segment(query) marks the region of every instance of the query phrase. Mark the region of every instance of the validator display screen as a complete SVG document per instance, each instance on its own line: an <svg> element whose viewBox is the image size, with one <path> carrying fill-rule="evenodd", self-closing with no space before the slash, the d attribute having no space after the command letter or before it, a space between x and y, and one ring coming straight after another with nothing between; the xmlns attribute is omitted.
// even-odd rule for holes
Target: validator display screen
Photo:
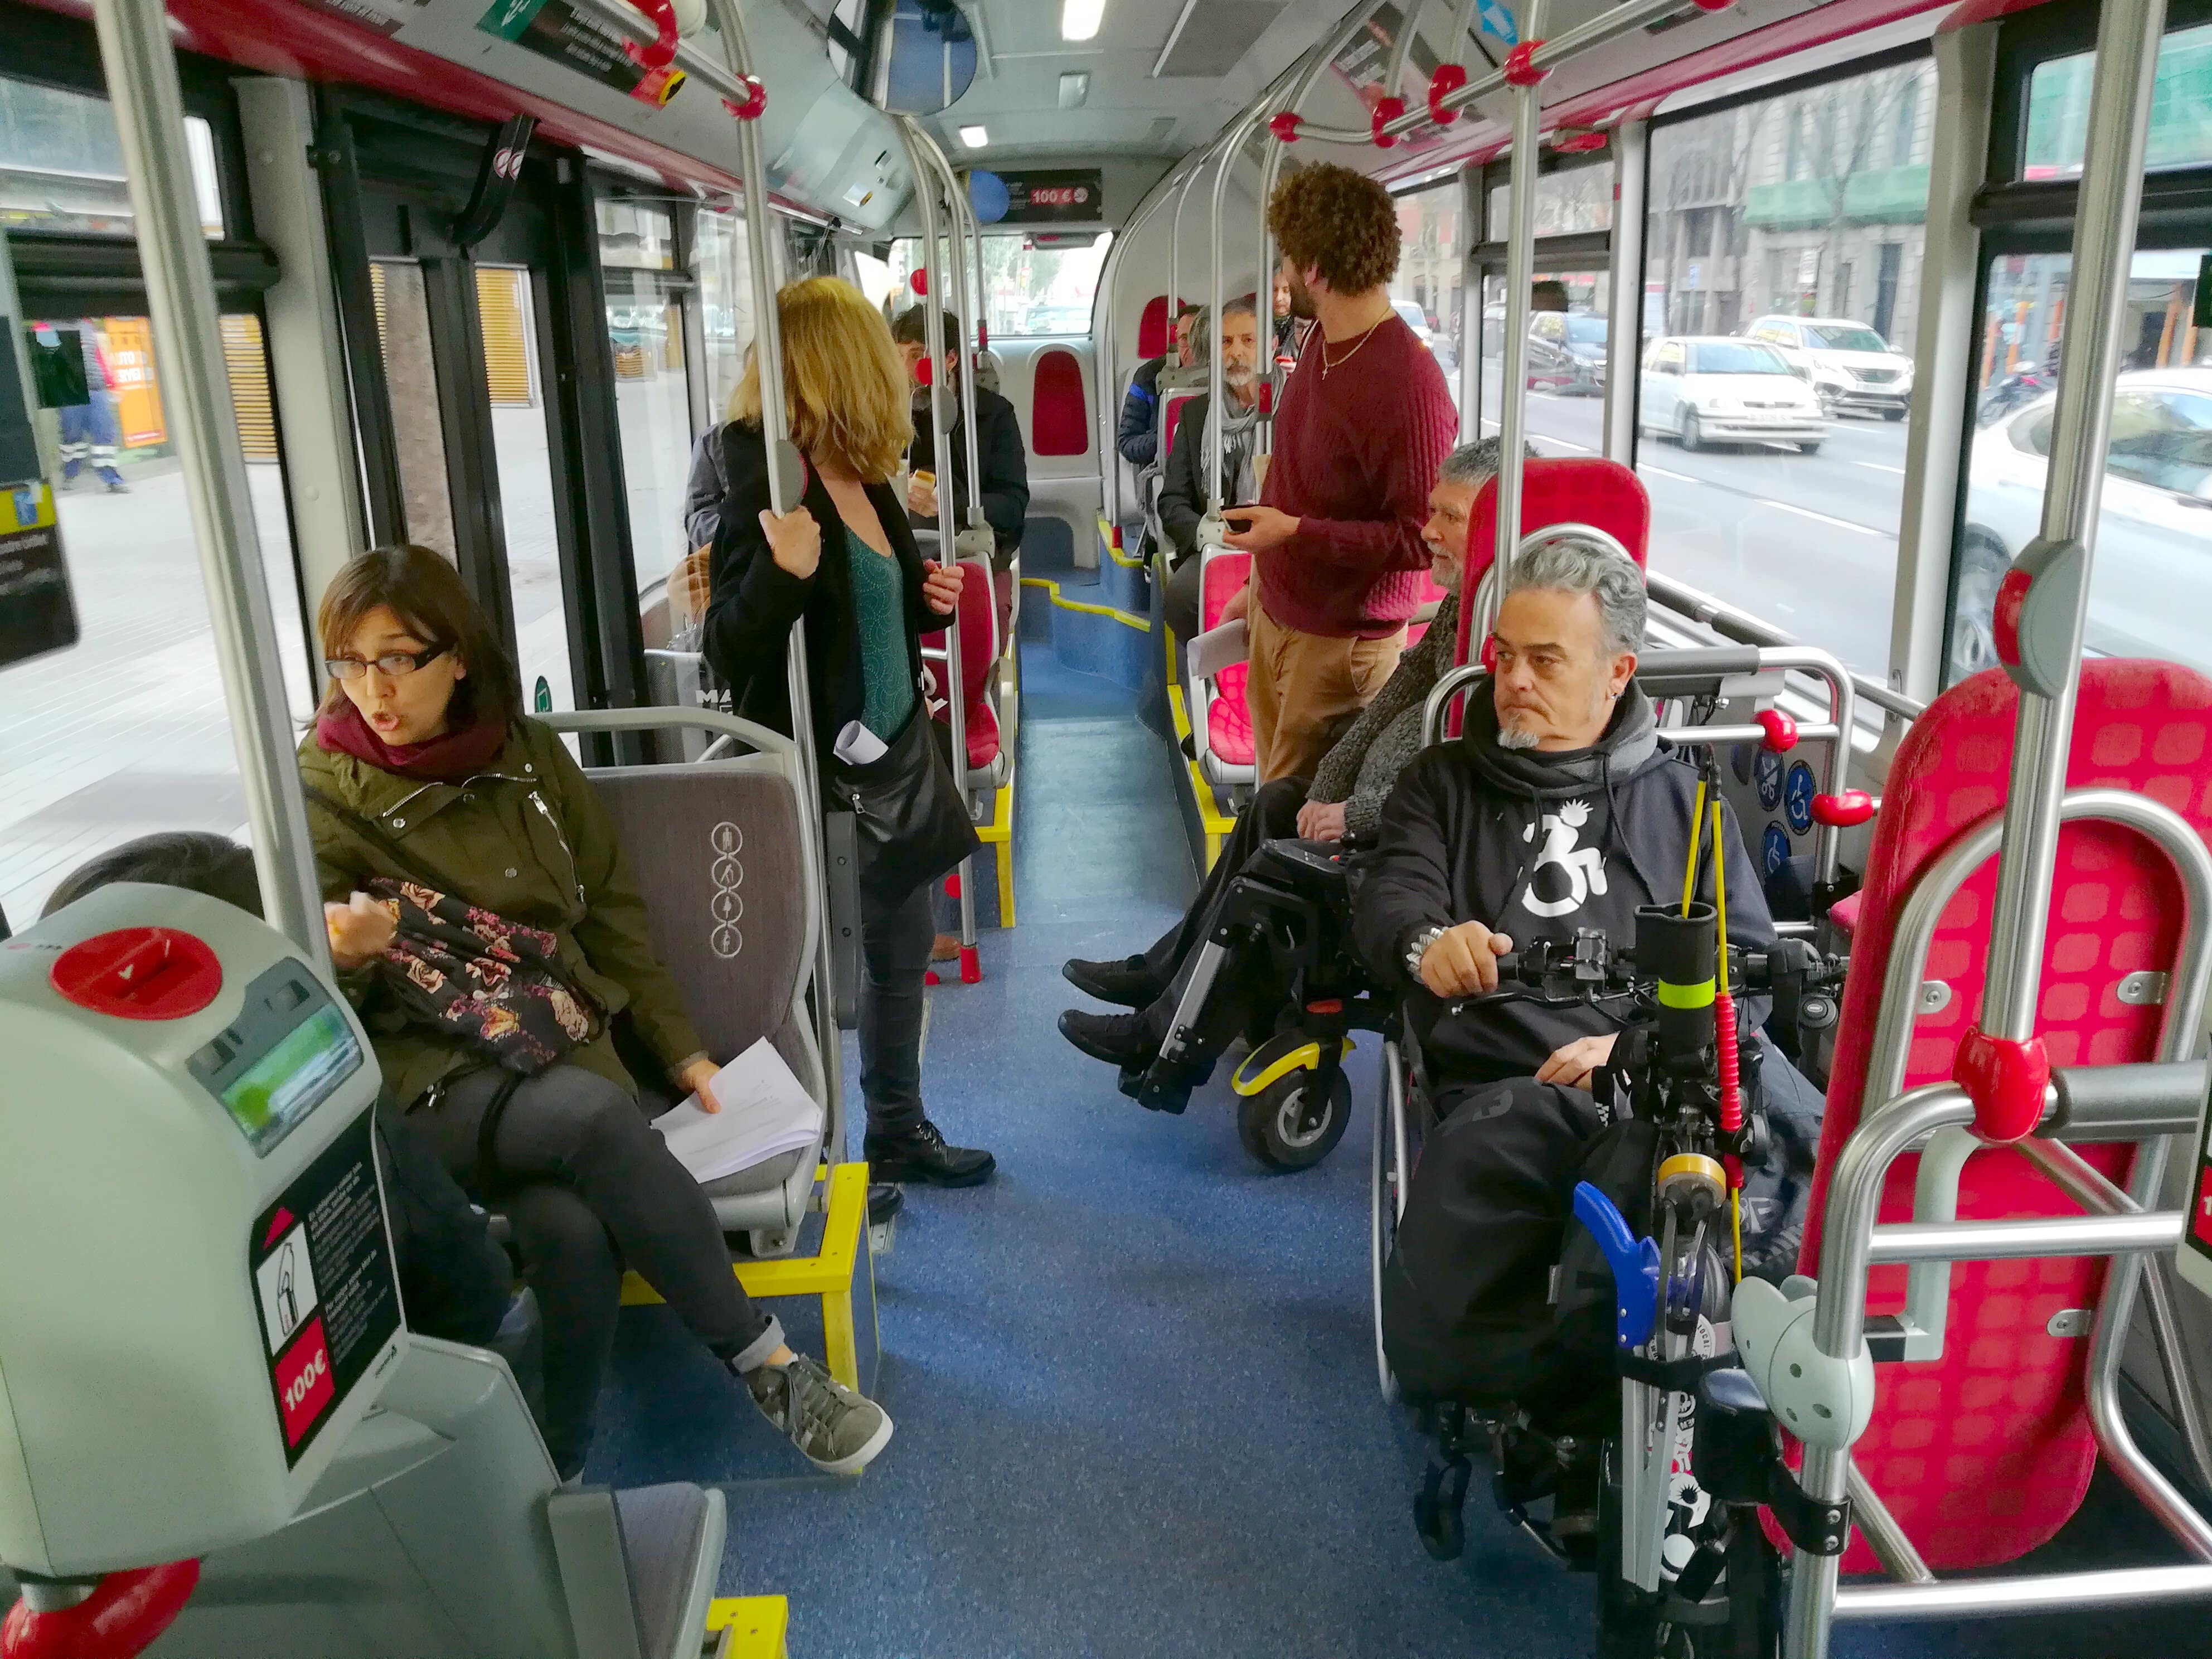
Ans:
<svg viewBox="0 0 2212 1659"><path fill-rule="evenodd" d="M193 1055L189 1068L225 1109L258 1156L265 1156L362 1065L362 1048L342 1009L301 963L288 962L270 969L249 986L243 1010L230 1027Z"/></svg>

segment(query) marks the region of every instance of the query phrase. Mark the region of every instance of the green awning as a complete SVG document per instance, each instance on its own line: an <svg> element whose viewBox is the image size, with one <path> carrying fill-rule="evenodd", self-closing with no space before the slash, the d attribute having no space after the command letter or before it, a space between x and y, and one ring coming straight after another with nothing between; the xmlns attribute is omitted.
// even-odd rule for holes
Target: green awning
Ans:
<svg viewBox="0 0 2212 1659"><path fill-rule="evenodd" d="M1744 216L1746 224L1772 230L1817 228L1838 221L1854 223L1911 224L1923 222L1929 185L1929 167L1922 164L1858 173L1845 179L1808 179L1753 186L1747 193Z"/></svg>

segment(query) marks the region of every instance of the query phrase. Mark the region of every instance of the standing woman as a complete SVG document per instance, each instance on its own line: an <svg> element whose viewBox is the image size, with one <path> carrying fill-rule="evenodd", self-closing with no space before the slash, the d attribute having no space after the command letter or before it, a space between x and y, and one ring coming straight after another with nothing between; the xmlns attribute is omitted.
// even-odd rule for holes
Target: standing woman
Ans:
<svg viewBox="0 0 2212 1659"><path fill-rule="evenodd" d="M808 463L803 499L781 518L771 507L757 356L733 392L723 434L728 490L715 543L702 649L747 717L791 732L786 657L793 623L804 619L813 735L830 810L850 810L858 793L864 967L860 1037L868 1124L863 1148L874 1180L967 1187L987 1180L995 1165L989 1152L950 1146L926 1113L920 1085L924 981L934 935L927 888L977 843L935 738L921 684L921 635L942 633L957 611L962 569L921 561L901 500L889 484L912 435L905 369L885 320L855 286L831 276L787 284L777 295L790 436Z"/></svg>
<svg viewBox="0 0 2212 1659"><path fill-rule="evenodd" d="M370 550L342 568L322 599L317 623L332 683L300 756L335 969L369 1032L386 1084L463 1184L504 1207L544 1320L544 1433L562 1478L581 1472L615 1332L624 1264L645 1279L811 1462L831 1473L856 1473L889 1443L892 1425L883 1411L784 1345L780 1327L739 1288L711 1203L639 1108L639 1080L718 1111L709 1087L716 1070L650 943L645 907L595 790L552 729L521 714L517 671L453 566L428 550L405 544Z"/></svg>

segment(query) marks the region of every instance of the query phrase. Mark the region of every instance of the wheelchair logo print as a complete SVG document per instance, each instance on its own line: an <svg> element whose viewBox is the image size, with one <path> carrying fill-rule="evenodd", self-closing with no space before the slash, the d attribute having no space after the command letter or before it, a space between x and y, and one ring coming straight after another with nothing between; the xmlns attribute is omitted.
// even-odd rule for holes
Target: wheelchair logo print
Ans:
<svg viewBox="0 0 2212 1659"><path fill-rule="evenodd" d="M1809 765L1801 761L1790 767L1784 794L1786 815L1791 830L1799 836L1807 833L1812 825L1812 805L1815 792L1815 782Z"/></svg>
<svg viewBox="0 0 2212 1659"><path fill-rule="evenodd" d="M1779 807L1783 799L1784 783L1784 764L1779 753L1761 748L1754 763L1759 802L1763 810L1772 811Z"/></svg>
<svg viewBox="0 0 2212 1659"><path fill-rule="evenodd" d="M1548 919L1578 911L1592 893L1601 896L1607 891L1601 851L1597 848L1577 848L1578 832L1589 821L1590 808L1589 802L1577 800L1564 803L1557 814L1545 813L1540 819L1547 840L1530 869L1522 902L1531 914ZM1537 875L1548 866L1556 866L1564 872L1568 891L1559 898L1546 899L1537 896ZM1534 839L1536 825L1523 830L1523 840Z"/></svg>
<svg viewBox="0 0 2212 1659"><path fill-rule="evenodd" d="M1762 848L1762 869L1767 877L1773 877L1785 866L1790 855L1788 836L1779 823L1768 823L1764 832Z"/></svg>
<svg viewBox="0 0 2212 1659"><path fill-rule="evenodd" d="M709 934L709 947L718 957L726 960L736 957L743 949L743 933L738 926L744 910L742 897L737 890L744 879L744 866L737 856L744 844L741 827L723 820L710 833L710 846L715 856L709 871L713 890L708 908L714 924Z"/></svg>

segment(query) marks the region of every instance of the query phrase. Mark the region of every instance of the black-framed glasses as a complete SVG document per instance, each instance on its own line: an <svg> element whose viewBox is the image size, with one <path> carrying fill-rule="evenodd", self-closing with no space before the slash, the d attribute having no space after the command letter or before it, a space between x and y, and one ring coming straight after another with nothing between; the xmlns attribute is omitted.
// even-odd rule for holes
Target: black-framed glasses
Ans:
<svg viewBox="0 0 2212 1659"><path fill-rule="evenodd" d="M350 657L325 658L325 670L334 679L347 681L361 678L372 665L388 678L396 678L410 675L446 653L450 647L442 644L420 652L392 652L368 660Z"/></svg>

